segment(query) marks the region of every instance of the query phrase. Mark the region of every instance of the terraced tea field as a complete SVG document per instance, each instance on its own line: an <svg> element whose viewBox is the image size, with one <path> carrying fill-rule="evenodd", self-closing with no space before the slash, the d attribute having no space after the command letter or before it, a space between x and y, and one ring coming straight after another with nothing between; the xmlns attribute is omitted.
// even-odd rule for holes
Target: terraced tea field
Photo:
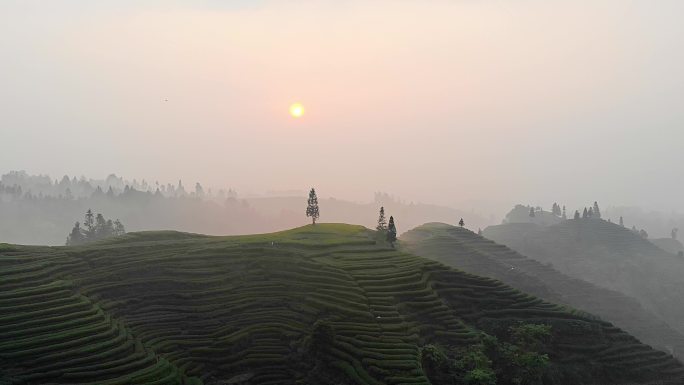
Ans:
<svg viewBox="0 0 684 385"><path fill-rule="evenodd" d="M643 308L663 320L680 333L684 334L684 265L684 259L675 254L666 252L627 228L599 219L589 219L567 220L562 223L545 227L535 226L531 224L515 223L488 227L483 231L486 237L545 264L550 263L557 270L569 276L583 280L604 288L622 293L637 300ZM680 348L679 355L684 354Z"/></svg>
<svg viewBox="0 0 684 385"><path fill-rule="evenodd" d="M401 236L402 246L409 251L470 273L495 278L522 291L532 294L550 302L562 304L596 315L615 324L646 343L661 350L675 354L684 352L684 335L676 331L654 314L646 310L634 299L614 290L605 289L580 279L570 277L558 271L548 264L541 263L466 229L441 223L429 223L411 230Z"/></svg>
<svg viewBox="0 0 684 385"><path fill-rule="evenodd" d="M682 383L684 368L678 361L645 345L610 324L523 293L493 279L476 276L392 248L376 239L376 234L360 226L321 224L273 234L233 237L211 237L171 232L133 233L111 242L79 247L42 247L4 246L0 251L0 383L25 384L254 384L338 383L343 384L430 384L421 365L420 347L432 343L444 346L467 346L477 342L481 331L495 334L520 321L552 325L551 366L554 384ZM314 357L305 348L317 320L328 320L334 331L333 344Z"/></svg>

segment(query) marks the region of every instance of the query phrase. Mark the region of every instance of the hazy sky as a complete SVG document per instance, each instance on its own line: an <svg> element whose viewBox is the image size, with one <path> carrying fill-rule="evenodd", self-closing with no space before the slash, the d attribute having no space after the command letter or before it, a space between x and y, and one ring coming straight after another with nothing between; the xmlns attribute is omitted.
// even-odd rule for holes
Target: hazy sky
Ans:
<svg viewBox="0 0 684 385"><path fill-rule="evenodd" d="M0 6L0 173L17 168L58 177L64 174L103 177L109 173L166 182L181 178L187 184L232 186L243 192L317 187L322 195L368 201L380 189L410 200L448 204L461 207L521 203L549 204L556 200L571 206L589 201L684 210L684 1L679 0L341 1L193 1L57 1L3 0ZM306 107L306 116L296 120L288 115L289 104L298 101Z"/></svg>

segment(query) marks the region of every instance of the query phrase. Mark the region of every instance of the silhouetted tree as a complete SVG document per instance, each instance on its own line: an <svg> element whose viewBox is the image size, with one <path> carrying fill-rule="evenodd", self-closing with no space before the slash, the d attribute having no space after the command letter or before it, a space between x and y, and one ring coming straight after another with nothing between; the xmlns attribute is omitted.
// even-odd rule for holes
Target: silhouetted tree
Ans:
<svg viewBox="0 0 684 385"><path fill-rule="evenodd" d="M394 216L390 216L388 225L387 230L386 239L394 248L394 242L396 242L397 238L397 231L393 217Z"/></svg>
<svg viewBox="0 0 684 385"><path fill-rule="evenodd" d="M199 182L197 182L195 186L195 193L196 197L204 197L205 193L203 188Z"/></svg>
<svg viewBox="0 0 684 385"><path fill-rule="evenodd" d="M574 215L574 219L580 219L580 214L578 210L576 210Z"/></svg>
<svg viewBox="0 0 684 385"><path fill-rule="evenodd" d="M561 210L560 206L556 203L554 202L552 206L552 214L553 214L560 217L561 215Z"/></svg>
<svg viewBox="0 0 684 385"><path fill-rule="evenodd" d="M376 230L381 231L385 231L387 228L387 221L385 215L384 207L381 207L379 212L378 223L376 227Z"/></svg>
<svg viewBox="0 0 684 385"><path fill-rule="evenodd" d="M316 193L314 188L311 188L309 195L307 208L306 212L306 216L312 218L312 224L315 225L316 221L319 217L319 210L317 198Z"/></svg>
<svg viewBox="0 0 684 385"><path fill-rule="evenodd" d="M107 223L103 215L98 213L96 216L95 221L95 238L98 239L102 239L107 237L108 236L107 231Z"/></svg>
<svg viewBox="0 0 684 385"><path fill-rule="evenodd" d="M91 209L88 209L85 215L84 225L85 227L85 234L87 239L90 240L94 239L95 235L95 226L94 215Z"/></svg>
<svg viewBox="0 0 684 385"><path fill-rule="evenodd" d="M642 228L639 232L639 234L642 238L647 239L648 237L648 233L643 229Z"/></svg>
<svg viewBox="0 0 684 385"><path fill-rule="evenodd" d="M624 227L624 223L623 218L624 217L620 216L619 221L619 225L622 227Z"/></svg>
<svg viewBox="0 0 684 385"><path fill-rule="evenodd" d="M464 227L465 223L463 219L464 218L461 218L458 224L459 224L460 227Z"/></svg>
<svg viewBox="0 0 684 385"><path fill-rule="evenodd" d="M588 212L586 207L585 206L582 216L582 218L587 218L588 216Z"/></svg>
<svg viewBox="0 0 684 385"><path fill-rule="evenodd" d="M594 212L592 207L590 207L587 213L587 216L590 218L594 216Z"/></svg>
<svg viewBox="0 0 684 385"><path fill-rule="evenodd" d="M123 225L119 220L120 219L116 219L114 223L114 227L113 228L115 237L116 236L120 236L125 234L126 233L125 229Z"/></svg>
<svg viewBox="0 0 684 385"><path fill-rule="evenodd" d="M562 218L563 220L567 220L566 209L565 204L562 208Z"/></svg>
<svg viewBox="0 0 684 385"><path fill-rule="evenodd" d="M601 218L601 215L599 207L597 202L595 200L593 207L593 215L597 217L597 218Z"/></svg>
<svg viewBox="0 0 684 385"><path fill-rule="evenodd" d="M84 233L80 227L80 223L76 222L71 232L68 236L67 238L66 245L78 245L84 243L85 239Z"/></svg>

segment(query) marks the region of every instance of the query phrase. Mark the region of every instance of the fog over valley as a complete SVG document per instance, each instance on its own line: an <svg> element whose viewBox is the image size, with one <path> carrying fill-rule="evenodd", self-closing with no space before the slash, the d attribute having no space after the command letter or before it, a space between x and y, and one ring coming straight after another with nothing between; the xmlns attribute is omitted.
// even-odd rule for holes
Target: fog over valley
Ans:
<svg viewBox="0 0 684 385"><path fill-rule="evenodd" d="M683 0L376 0L227 0L4 0L0 2L0 385L684 385L684 35Z"/></svg>

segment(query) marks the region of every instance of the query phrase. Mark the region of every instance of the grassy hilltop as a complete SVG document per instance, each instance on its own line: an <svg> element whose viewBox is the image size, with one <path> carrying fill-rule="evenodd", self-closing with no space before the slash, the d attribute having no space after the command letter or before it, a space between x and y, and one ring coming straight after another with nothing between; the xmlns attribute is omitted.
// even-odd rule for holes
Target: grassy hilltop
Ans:
<svg viewBox="0 0 684 385"><path fill-rule="evenodd" d="M662 321L659 317L643 308L637 300L622 293L597 286L581 279L571 277L562 273L549 264L542 263L527 257L507 247L492 241L466 229L441 223L429 223L413 229L402 235L401 240L405 249L416 254L433 259L450 266L461 269L469 273L495 278L522 291L532 294L550 302L564 304L591 313L611 322L634 335L642 341L663 351L678 353L684 352L684 336Z"/></svg>
<svg viewBox="0 0 684 385"><path fill-rule="evenodd" d="M0 249L0 382L20 384L329 384L442 384L441 352L469 352L496 337L503 343L511 339L510 331L523 325L549 325L551 337L537 348L550 359L544 379L546 384L591 384L682 383L684 367L666 354L649 348L611 324L550 304L491 279L468 274L392 248L363 227L338 224L320 224L272 234L231 237L212 237L172 232L133 233L113 241L78 247L39 247L7 246ZM500 378L498 384L507 384L510 379Z"/></svg>

